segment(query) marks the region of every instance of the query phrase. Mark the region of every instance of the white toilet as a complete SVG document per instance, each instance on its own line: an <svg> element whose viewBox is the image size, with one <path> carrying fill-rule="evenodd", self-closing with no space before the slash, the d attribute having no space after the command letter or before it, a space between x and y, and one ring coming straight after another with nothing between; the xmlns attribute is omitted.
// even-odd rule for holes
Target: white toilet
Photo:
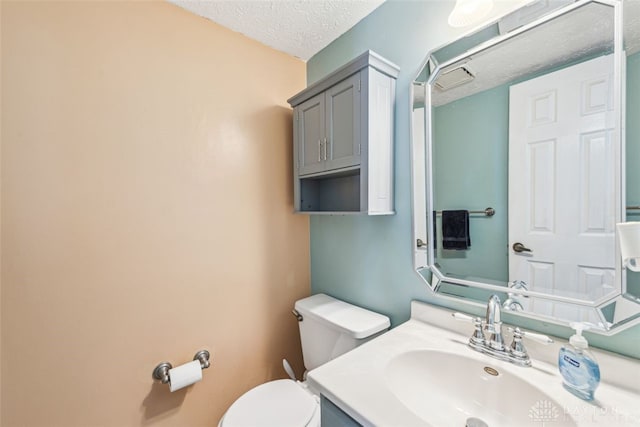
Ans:
<svg viewBox="0 0 640 427"><path fill-rule="evenodd" d="M317 294L295 302L295 312L299 314L299 326L305 369L311 370L341 355L386 331L391 324L388 317L344 302L323 294ZM309 388L305 382L299 382L289 379L281 379L262 384L248 391L234 402L220 420L218 427L320 427L320 407L318 394Z"/></svg>

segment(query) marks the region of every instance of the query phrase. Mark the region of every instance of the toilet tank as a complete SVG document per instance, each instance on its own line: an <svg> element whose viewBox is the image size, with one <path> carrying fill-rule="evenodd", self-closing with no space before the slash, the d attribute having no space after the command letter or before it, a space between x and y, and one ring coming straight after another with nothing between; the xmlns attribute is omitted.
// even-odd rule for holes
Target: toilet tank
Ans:
<svg viewBox="0 0 640 427"><path fill-rule="evenodd" d="M349 351L388 330L390 326L390 321L388 317L371 311L336 299L324 294L317 294L295 302L295 309L303 317L299 324L304 364L307 370L311 370Z"/></svg>

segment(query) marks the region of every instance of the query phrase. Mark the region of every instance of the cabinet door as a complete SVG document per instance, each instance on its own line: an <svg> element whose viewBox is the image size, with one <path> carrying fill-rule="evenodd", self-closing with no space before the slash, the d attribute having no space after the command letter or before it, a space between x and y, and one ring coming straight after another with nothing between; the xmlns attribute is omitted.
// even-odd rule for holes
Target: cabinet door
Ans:
<svg viewBox="0 0 640 427"><path fill-rule="evenodd" d="M325 101L324 94L321 93L296 107L297 133L297 141L294 141L298 149L298 174L302 175L320 172L324 169L324 141L326 136L325 131Z"/></svg>
<svg viewBox="0 0 640 427"><path fill-rule="evenodd" d="M360 161L361 104L360 87L360 74L358 73L328 89L325 96L326 108L326 154L322 153L326 163L325 169L330 170L359 165Z"/></svg>
<svg viewBox="0 0 640 427"><path fill-rule="evenodd" d="M321 427L362 427L362 426L331 401L321 394Z"/></svg>

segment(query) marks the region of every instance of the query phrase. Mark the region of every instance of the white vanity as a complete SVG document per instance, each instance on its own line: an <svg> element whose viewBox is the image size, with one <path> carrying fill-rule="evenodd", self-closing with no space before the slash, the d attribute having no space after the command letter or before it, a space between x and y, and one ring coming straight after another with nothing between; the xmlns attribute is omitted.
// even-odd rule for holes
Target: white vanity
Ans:
<svg viewBox="0 0 640 427"><path fill-rule="evenodd" d="M592 402L583 401L564 389L557 365L558 350L566 341L554 338L554 343L545 345L530 340L525 343L532 362L532 367L523 367L476 352L467 346L474 325L454 320L451 311L414 301L411 308L411 319L376 339L310 372L307 381L323 395L322 414L324 426L463 426L467 425L510 426L627 426L640 425L640 361L595 349L594 353L600 364L602 379Z"/></svg>

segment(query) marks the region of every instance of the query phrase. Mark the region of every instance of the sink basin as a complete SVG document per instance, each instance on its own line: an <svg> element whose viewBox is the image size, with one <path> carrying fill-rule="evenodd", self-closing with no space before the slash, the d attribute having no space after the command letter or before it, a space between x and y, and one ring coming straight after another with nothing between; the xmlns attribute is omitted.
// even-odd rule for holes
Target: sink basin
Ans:
<svg viewBox="0 0 640 427"><path fill-rule="evenodd" d="M504 364L488 362L457 354L433 350L417 350L400 354L391 359L385 369L385 380L390 390L403 405L421 419L435 426L445 426L486 425L490 427L501 426L537 426L546 425L563 426L577 426L561 405L540 389L505 369ZM515 367L522 370L532 369Z"/></svg>

